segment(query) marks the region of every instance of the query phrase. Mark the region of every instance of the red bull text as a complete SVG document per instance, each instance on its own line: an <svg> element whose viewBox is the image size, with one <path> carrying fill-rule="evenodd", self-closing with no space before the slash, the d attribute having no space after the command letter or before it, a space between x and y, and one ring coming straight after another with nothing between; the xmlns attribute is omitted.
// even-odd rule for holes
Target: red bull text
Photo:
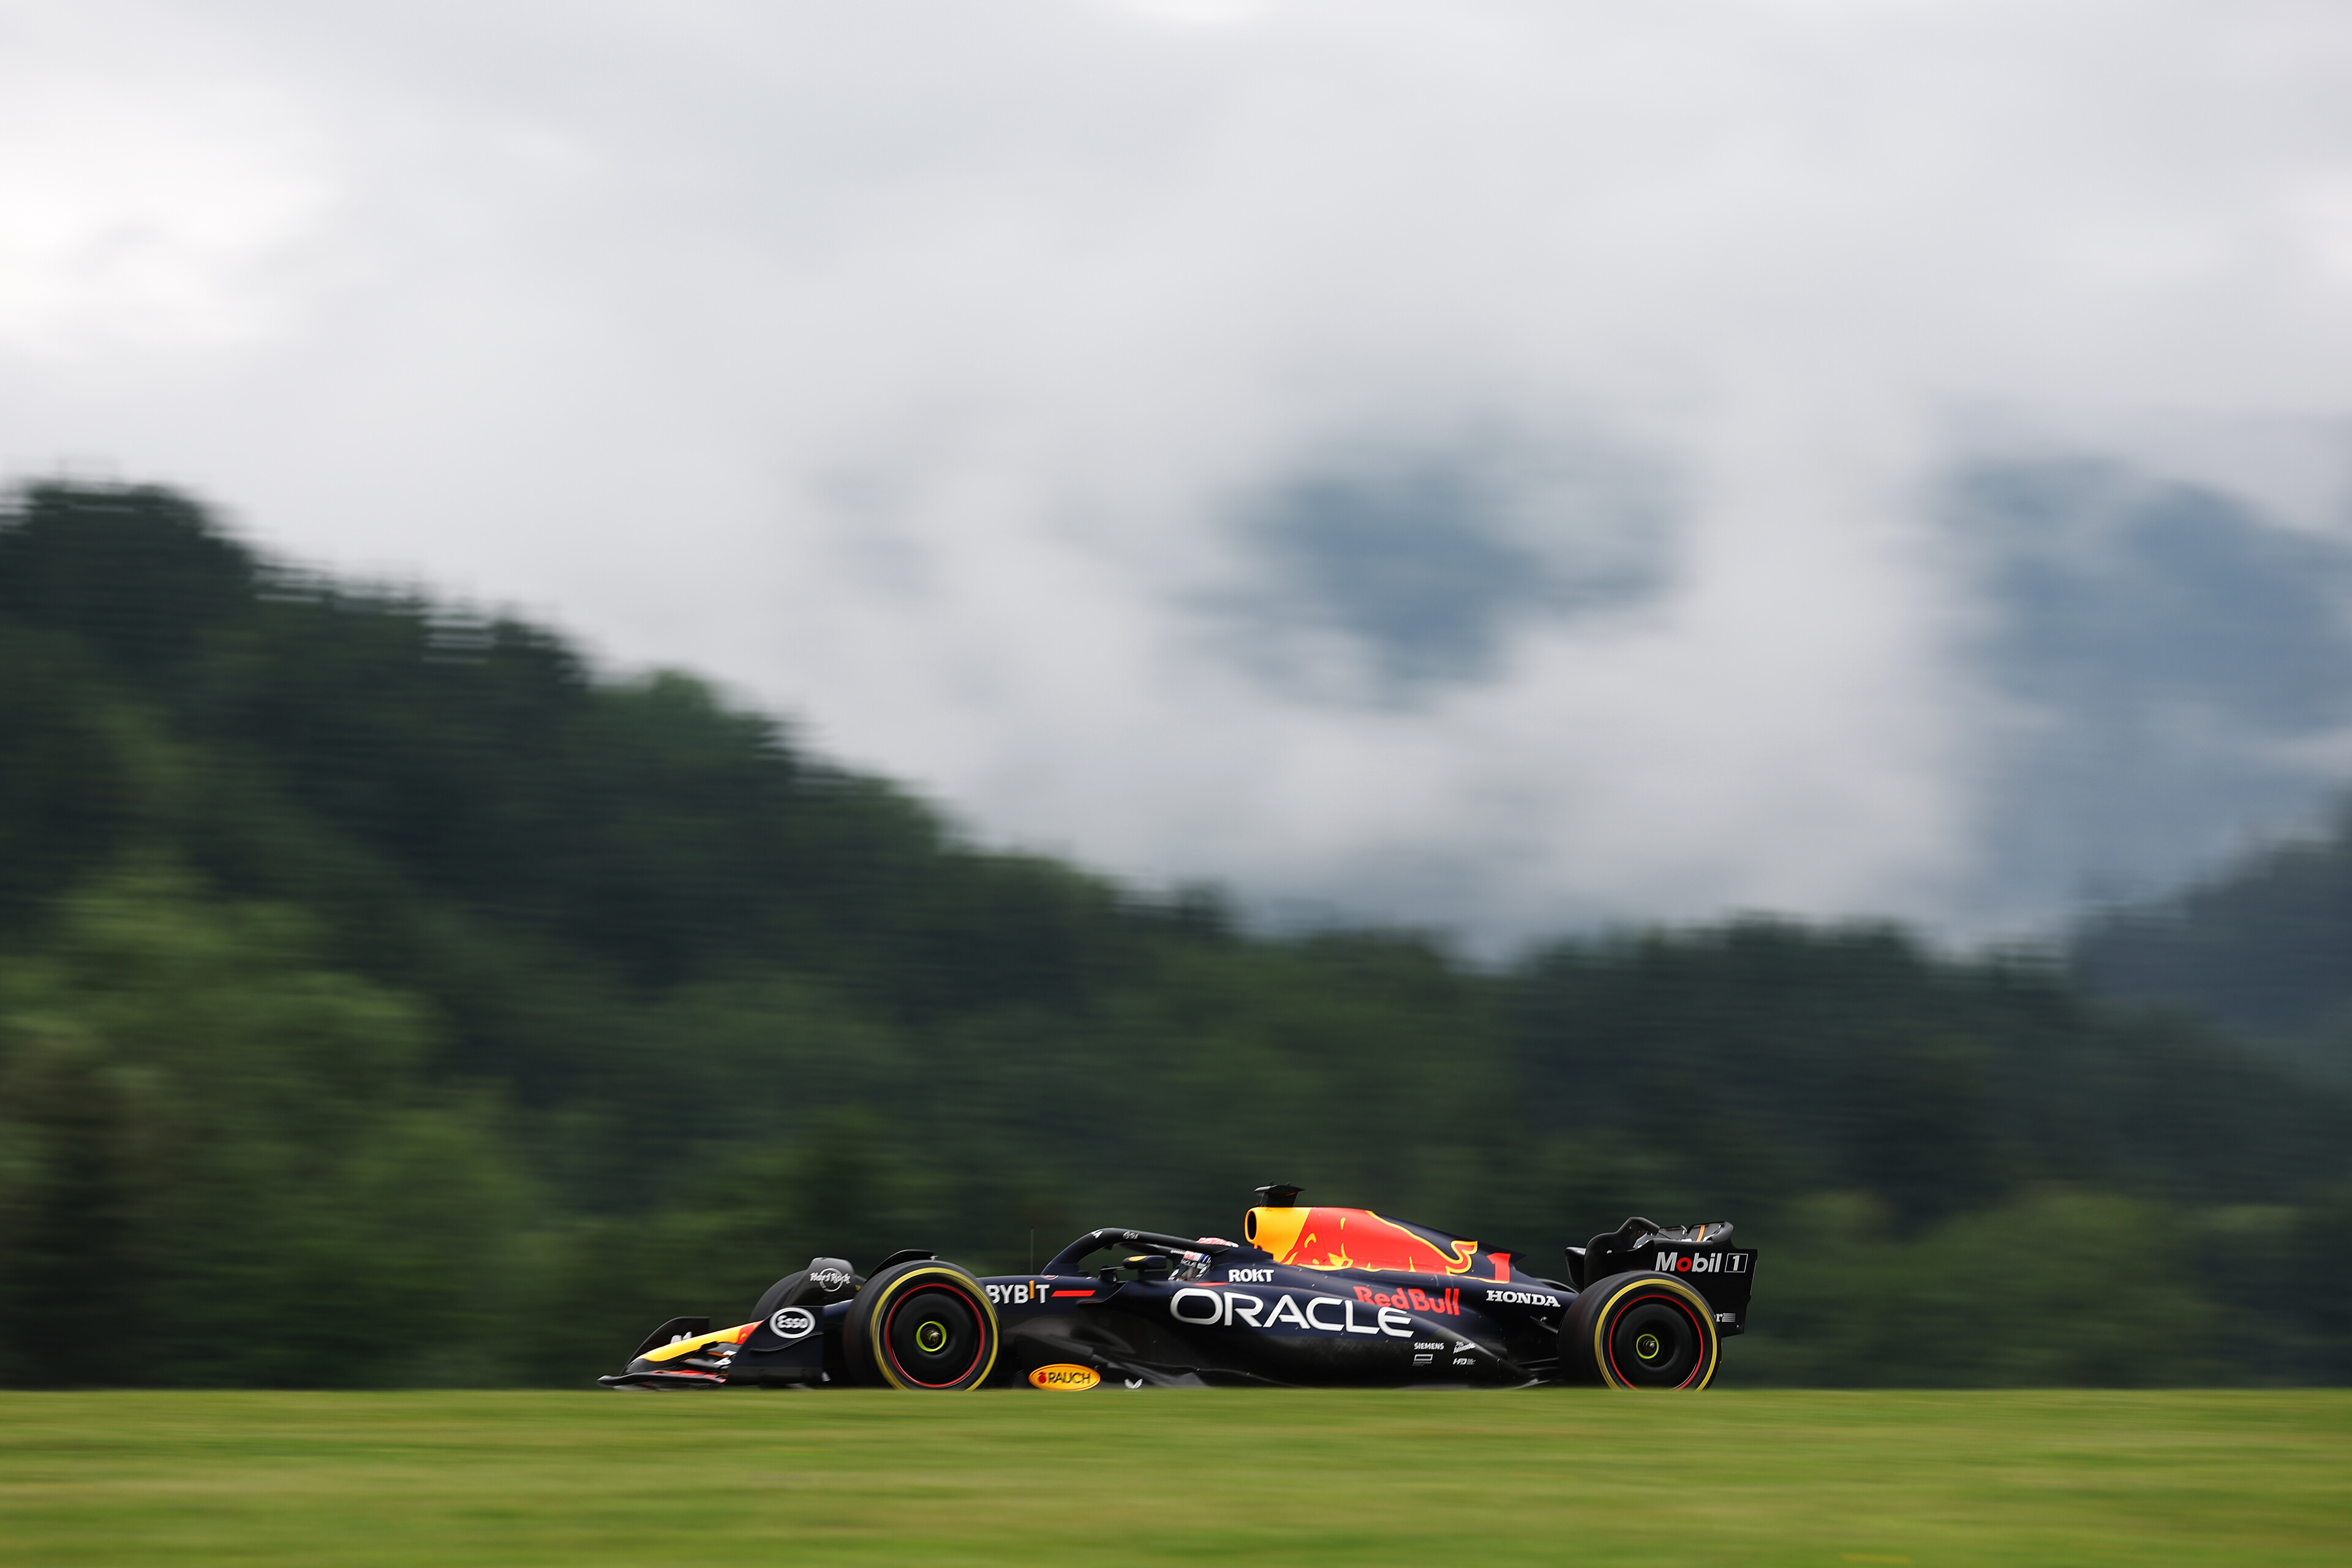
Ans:
<svg viewBox="0 0 2352 1568"><path fill-rule="evenodd" d="M1426 1291L1410 1288L1384 1292L1364 1286L1357 1286L1354 1292L1360 1301L1383 1308L1393 1308L1432 1315L1460 1315L1460 1291L1454 1288Z"/></svg>

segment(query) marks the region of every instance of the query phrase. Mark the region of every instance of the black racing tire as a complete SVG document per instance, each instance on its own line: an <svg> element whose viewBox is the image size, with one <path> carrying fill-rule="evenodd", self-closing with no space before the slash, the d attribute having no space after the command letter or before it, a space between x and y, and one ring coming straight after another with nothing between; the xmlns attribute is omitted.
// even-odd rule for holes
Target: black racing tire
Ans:
<svg viewBox="0 0 2352 1568"><path fill-rule="evenodd" d="M1720 1342L1710 1303L1687 1282L1664 1273L1635 1270L1599 1280L1578 1294L1560 1327L1561 1365L1567 1380L1623 1390L1698 1390L1708 1386L1719 1364Z"/></svg>
<svg viewBox="0 0 2352 1568"><path fill-rule="evenodd" d="M934 1259L919 1259L886 1268L867 1281L850 1307L843 1336L844 1366L853 1384L927 1392L963 1391L980 1386L994 1368L1001 1342L999 1326L984 1288L966 1269Z"/></svg>

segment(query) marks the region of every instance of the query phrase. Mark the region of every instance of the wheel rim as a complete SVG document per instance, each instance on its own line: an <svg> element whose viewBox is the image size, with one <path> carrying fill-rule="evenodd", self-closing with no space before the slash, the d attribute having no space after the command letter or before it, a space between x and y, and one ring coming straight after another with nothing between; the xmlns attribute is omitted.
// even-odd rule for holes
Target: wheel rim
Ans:
<svg viewBox="0 0 2352 1568"><path fill-rule="evenodd" d="M989 1347L983 1317L962 1291L950 1285L934 1283L914 1287L889 1307L879 1338L892 1372L909 1385L936 1389L955 1387L981 1369Z"/></svg>
<svg viewBox="0 0 2352 1568"><path fill-rule="evenodd" d="M1611 1377L1622 1386L1643 1389L1679 1389L1703 1382L1710 1370L1708 1326L1689 1303L1664 1289L1637 1289L1613 1303L1599 1338Z"/></svg>

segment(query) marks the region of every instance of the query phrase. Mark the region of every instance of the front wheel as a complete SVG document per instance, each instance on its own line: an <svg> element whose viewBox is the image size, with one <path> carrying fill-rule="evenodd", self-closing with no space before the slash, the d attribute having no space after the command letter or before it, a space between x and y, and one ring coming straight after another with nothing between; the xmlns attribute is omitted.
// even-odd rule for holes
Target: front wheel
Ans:
<svg viewBox="0 0 2352 1568"><path fill-rule="evenodd" d="M908 1390L957 1391L979 1387L993 1368L999 1346L998 1324L984 1289L970 1273L951 1264L922 1258L884 1269L867 1282L850 1306L843 1340L845 1358L852 1381Z"/></svg>
<svg viewBox="0 0 2352 1568"><path fill-rule="evenodd" d="M1578 1294L1561 1327L1561 1364L1572 1380L1627 1390L1698 1390L1707 1385L1717 1368L1720 1344L1710 1305L1697 1290L1683 1280L1661 1272L1629 1272L1601 1279Z"/></svg>

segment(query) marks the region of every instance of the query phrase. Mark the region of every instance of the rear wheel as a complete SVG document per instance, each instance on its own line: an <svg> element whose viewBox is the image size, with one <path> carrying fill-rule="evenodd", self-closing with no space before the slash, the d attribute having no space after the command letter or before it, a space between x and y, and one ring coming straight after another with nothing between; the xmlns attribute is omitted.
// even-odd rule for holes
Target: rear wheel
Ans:
<svg viewBox="0 0 2352 1568"><path fill-rule="evenodd" d="M998 1325L984 1289L964 1269L936 1260L916 1260L886 1268L868 1281L852 1304L844 1337L845 1362L855 1382L909 1390L956 1391L978 1387L993 1369L999 1344Z"/></svg>
<svg viewBox="0 0 2352 1568"><path fill-rule="evenodd" d="M1662 1273L1634 1271L1600 1280L1579 1294L1561 1327L1561 1361L1572 1380L1632 1390L1696 1390L1706 1387L1718 1365L1719 1343L1711 1308L1704 1297L1686 1282Z"/></svg>

